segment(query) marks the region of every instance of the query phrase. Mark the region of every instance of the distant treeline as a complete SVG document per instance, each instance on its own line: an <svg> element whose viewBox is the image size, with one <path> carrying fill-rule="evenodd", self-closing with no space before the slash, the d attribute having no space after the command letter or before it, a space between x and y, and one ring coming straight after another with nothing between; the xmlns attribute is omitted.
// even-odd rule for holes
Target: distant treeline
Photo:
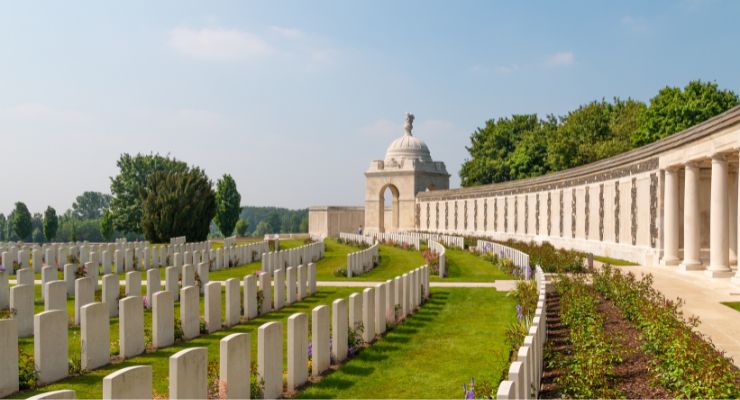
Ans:
<svg viewBox="0 0 740 400"><path fill-rule="evenodd" d="M308 231L308 209L303 209L293 210L285 208L268 207L243 206L240 214L239 219L246 221L247 226L244 236L261 236L271 233L296 233ZM217 237L221 235L213 223L211 226L211 237Z"/></svg>

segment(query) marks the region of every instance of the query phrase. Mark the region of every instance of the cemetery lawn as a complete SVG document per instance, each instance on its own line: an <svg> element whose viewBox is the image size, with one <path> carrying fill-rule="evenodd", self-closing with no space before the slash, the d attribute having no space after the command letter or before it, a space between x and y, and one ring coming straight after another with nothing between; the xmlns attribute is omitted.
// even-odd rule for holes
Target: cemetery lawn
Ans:
<svg viewBox="0 0 740 400"><path fill-rule="evenodd" d="M306 388L298 397L303 398L463 398L462 386L474 377L478 386L486 383L495 388L499 383L503 371L508 365L508 347L505 340L506 327L516 319L515 300L504 293L488 288L434 288L429 302L407 321L394 329L372 346L364 350L336 371L324 377L322 381Z"/></svg>
<svg viewBox="0 0 740 400"><path fill-rule="evenodd" d="M321 287L316 294L292 305L249 321L245 324L241 324L209 335L204 335L186 342L180 342L175 345L140 355L116 364L110 364L99 369L77 376L69 378L33 391L26 391L17 393L12 397L25 398L38 393L64 389L71 389L76 391L77 398L102 398L102 381L105 376L122 368L137 365L151 365L153 369L153 388L155 396L160 398L168 396L169 357L182 350L193 347L208 347L209 363L216 363L216 371L218 370L219 348L219 341L226 336L233 333L250 333L252 361L257 362L257 328L268 321L281 321L283 325L284 339L283 350L287 353L287 318L291 315L298 312L306 313L310 316L311 310L318 305L331 305L332 301L338 298L348 298L351 293L361 292L363 288L329 288ZM111 325L111 336L112 348L118 346L113 344L118 338L117 318L115 323ZM31 355L33 350L33 338L21 340L21 347L27 349L30 341ZM151 315L148 311L145 316L145 327L149 328L151 324ZM175 304L175 315L179 316L179 303ZM79 334L74 348L79 351ZM70 339L74 336L70 328ZM70 354L72 354L73 347L70 345ZM203 301L201 297L201 316ZM287 358L285 355L283 359L285 364Z"/></svg>
<svg viewBox="0 0 740 400"><path fill-rule="evenodd" d="M740 311L740 301L736 302L722 302L722 304L733 309L737 311Z"/></svg>
<svg viewBox="0 0 740 400"><path fill-rule="evenodd" d="M466 250L446 248L447 266L447 277L441 278L432 274L429 281L436 282L491 282L497 280L509 280L514 278L501 271L497 266L481 257Z"/></svg>
<svg viewBox="0 0 740 400"><path fill-rule="evenodd" d="M608 257L602 256L598 256L594 255L593 259L604 264L608 264L614 266L636 266L639 264L626 260L619 259Z"/></svg>
<svg viewBox="0 0 740 400"><path fill-rule="evenodd" d="M347 261L347 254L360 250L358 247L342 244L333 239L325 239L325 257L317 263L317 281L373 281L378 282L387 280L403 274L425 264L425 261L420 252L413 250L406 250L392 246L380 245L380 252L381 261L379 265L373 269L359 276L347 279L346 275L339 276L335 275L335 271L340 267L346 269Z"/></svg>

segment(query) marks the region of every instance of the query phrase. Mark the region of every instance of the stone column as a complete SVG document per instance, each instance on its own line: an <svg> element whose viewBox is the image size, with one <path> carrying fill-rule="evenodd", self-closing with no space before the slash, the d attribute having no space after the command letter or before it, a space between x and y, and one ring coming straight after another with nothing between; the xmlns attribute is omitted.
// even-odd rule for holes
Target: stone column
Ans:
<svg viewBox="0 0 740 400"><path fill-rule="evenodd" d="M665 169L664 209L664 253L661 261L661 265L668 266L676 266L679 262L678 256L679 234L679 193L678 170L672 167Z"/></svg>
<svg viewBox="0 0 740 400"><path fill-rule="evenodd" d="M688 162L685 167L684 208L683 224L684 230L684 257L683 262L678 266L681 271L697 270L703 269L700 259L700 220L699 197L699 176L700 170L698 166L695 162Z"/></svg>
<svg viewBox="0 0 740 400"><path fill-rule="evenodd" d="M731 276L731 271L729 265L729 229L728 225L729 207L729 203L727 183L728 179L728 164L724 155L720 154L714 154L712 158L711 192L710 215L710 262L705 274L709 277L715 278Z"/></svg>

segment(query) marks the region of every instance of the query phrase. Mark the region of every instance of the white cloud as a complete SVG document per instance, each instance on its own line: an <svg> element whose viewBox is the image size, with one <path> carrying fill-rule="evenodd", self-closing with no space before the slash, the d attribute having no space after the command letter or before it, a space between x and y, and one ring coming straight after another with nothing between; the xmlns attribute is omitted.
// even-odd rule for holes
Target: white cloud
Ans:
<svg viewBox="0 0 740 400"><path fill-rule="evenodd" d="M271 54L275 51L268 43L258 36L252 33L235 29L211 28L196 29L186 28L175 28L169 32L169 45L182 54L192 57L205 60L220 61L258 59Z"/></svg>
<svg viewBox="0 0 740 400"><path fill-rule="evenodd" d="M575 61L575 57L573 53L569 51L559 52L552 55L548 58L546 64L553 67L563 66L567 66L572 65Z"/></svg>
<svg viewBox="0 0 740 400"><path fill-rule="evenodd" d="M272 26L270 29L274 32L285 38L290 39L300 39L304 37L304 32L296 28L284 27L276 26Z"/></svg>

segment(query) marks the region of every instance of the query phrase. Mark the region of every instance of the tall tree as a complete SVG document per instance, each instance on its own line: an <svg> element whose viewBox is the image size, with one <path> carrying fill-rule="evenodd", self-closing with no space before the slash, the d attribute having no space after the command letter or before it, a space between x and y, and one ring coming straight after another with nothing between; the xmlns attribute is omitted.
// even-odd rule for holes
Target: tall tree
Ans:
<svg viewBox="0 0 740 400"><path fill-rule="evenodd" d="M238 235L241 237L245 236L247 232L249 226L249 222L247 220L243 219L239 219L236 224L235 228Z"/></svg>
<svg viewBox="0 0 740 400"><path fill-rule="evenodd" d="M110 205L114 228L123 232L142 233L142 193L145 193L145 189L151 176L157 172L170 173L184 173L188 171L187 164L170 157L164 157L157 154L144 155L138 154L134 156L124 153L117 162L119 174L111 178L111 191L113 195Z"/></svg>
<svg viewBox="0 0 740 400"><path fill-rule="evenodd" d="M272 233L274 232L271 227L269 223L265 220L263 220L257 225L255 230L254 235L258 237L261 237L267 234Z"/></svg>
<svg viewBox="0 0 740 400"><path fill-rule="evenodd" d="M235 181L229 174L225 174L221 179L217 180L215 197L216 199L216 213L215 222L223 236L230 236L233 232L241 211L241 196L237 190Z"/></svg>
<svg viewBox="0 0 740 400"><path fill-rule="evenodd" d="M6 232L7 220L4 214L0 212L0 241L8 240L6 238Z"/></svg>
<svg viewBox="0 0 740 400"><path fill-rule="evenodd" d="M511 169L510 158L521 136L524 132L536 130L540 123L535 113L528 115L514 115L510 118L500 118L496 120L488 120L483 128L478 128L471 136L471 145L466 147L472 158L467 160L463 164L460 171L461 183L464 187L505 181L511 179Z"/></svg>
<svg viewBox="0 0 740 400"><path fill-rule="evenodd" d="M207 239L210 223L214 216L216 211L215 195L212 188L212 183L200 168L194 168L186 172L156 172L149 177L148 182L141 194L142 202L142 215L141 226L147 240L157 243L168 241L171 237L185 236L192 241L201 241Z"/></svg>
<svg viewBox="0 0 740 400"><path fill-rule="evenodd" d="M22 202L16 202L11 224L13 231L20 240L29 240L33 228L32 221L32 217L26 205Z"/></svg>
<svg viewBox="0 0 740 400"><path fill-rule="evenodd" d="M111 195L92 191L87 191L76 197L76 201L72 204L72 209L75 215L80 219L97 219L101 217L103 210L109 207L111 202L112 197Z"/></svg>
<svg viewBox="0 0 740 400"><path fill-rule="evenodd" d="M269 233L280 233L281 229L281 224L282 220L280 215L277 211L273 210L268 215L266 219L266 223L268 224L269 228Z"/></svg>
<svg viewBox="0 0 740 400"><path fill-rule="evenodd" d="M56 236L59 224L58 217L55 209L50 206L48 206L44 213L43 232L44 238L49 242L53 240Z"/></svg>
<svg viewBox="0 0 740 400"><path fill-rule="evenodd" d="M113 237L114 231L112 216L109 208L103 209L102 216L99 223L100 225L100 231L101 235L106 241L110 241Z"/></svg>
<svg viewBox="0 0 740 400"><path fill-rule="evenodd" d="M649 107L642 115L639 122L639 126L632 136L632 141L635 146L639 146L647 144L688 128L719 114L737 105L740 101L737 94L730 90L720 90L716 83L697 80L688 83L683 90L677 87L666 87L660 90L658 94L651 99Z"/></svg>

